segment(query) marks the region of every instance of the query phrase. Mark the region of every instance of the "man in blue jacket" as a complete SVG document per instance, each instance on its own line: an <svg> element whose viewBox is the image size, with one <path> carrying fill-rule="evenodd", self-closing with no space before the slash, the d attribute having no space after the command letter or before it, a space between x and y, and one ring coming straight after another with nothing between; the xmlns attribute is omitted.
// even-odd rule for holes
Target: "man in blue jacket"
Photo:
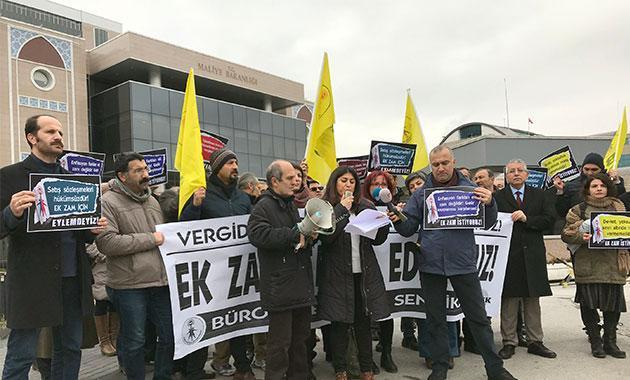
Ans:
<svg viewBox="0 0 630 380"><path fill-rule="evenodd" d="M473 229L451 229L425 230L421 229L425 208L424 189L463 186L475 187L474 191L475 197L485 206L485 224L488 229L496 222L497 207L490 190L477 186L455 170L455 159L452 151L448 146L440 145L431 150L429 157L432 172L421 190L415 192L403 210L409 219L403 223L394 213L388 213L396 229L402 236L411 236L418 231L420 251L420 274L430 334L433 344L430 349L433 360L433 368L428 380L439 380L447 378L449 352L446 313L446 290L447 278L451 282L485 363L488 380L510 380L515 379L503 366L503 360L498 356L494 343L491 326L486 316L485 306L478 277L477 262L478 255Z"/></svg>

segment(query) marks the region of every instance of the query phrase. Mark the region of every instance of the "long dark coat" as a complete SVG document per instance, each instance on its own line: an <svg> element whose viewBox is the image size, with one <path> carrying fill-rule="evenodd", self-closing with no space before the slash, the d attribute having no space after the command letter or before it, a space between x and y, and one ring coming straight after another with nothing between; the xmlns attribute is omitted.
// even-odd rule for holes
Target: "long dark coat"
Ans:
<svg viewBox="0 0 630 380"><path fill-rule="evenodd" d="M57 326L62 323L62 279L61 266L62 256L60 234L56 232L48 232L26 233L26 211L20 223L14 230L9 230L5 223L4 218L0 216L0 238L8 237L9 241L7 274L6 278L7 300L6 316L8 328L21 329ZM38 173L38 163L30 156L23 161L0 169L0 212L9 206L12 195L20 191L29 189L29 173ZM81 286L81 303L84 316L92 314L93 302L91 288L91 275L89 258L86 253L85 243L94 240L89 231L75 231L78 274Z"/></svg>
<svg viewBox="0 0 630 380"><path fill-rule="evenodd" d="M503 297L536 297L552 295L549 284L546 263L546 251L543 236L543 231L551 227L556 219L554 201L551 194L542 190L525 186L523 198L523 211L527 218L526 222L514 222L503 290ZM510 187L506 186L505 188L495 193L495 197L499 212L512 213L519 209Z"/></svg>
<svg viewBox="0 0 630 380"><path fill-rule="evenodd" d="M349 221L349 212L342 204L337 204L334 208L337 223L335 233L331 235L320 235L319 238L322 244L318 251L321 256L321 263L318 267L318 315L325 320L349 323L354 323L355 297L352 263L352 254L351 235L343 230ZM383 319L390 315L392 305L386 292L384 282L373 247L384 243L389 232L389 224L380 228L374 240L364 237L360 237L360 250L362 277L362 285L363 305L367 306L364 311L373 320ZM358 207L357 214L368 208L376 209L369 201L362 200Z"/></svg>

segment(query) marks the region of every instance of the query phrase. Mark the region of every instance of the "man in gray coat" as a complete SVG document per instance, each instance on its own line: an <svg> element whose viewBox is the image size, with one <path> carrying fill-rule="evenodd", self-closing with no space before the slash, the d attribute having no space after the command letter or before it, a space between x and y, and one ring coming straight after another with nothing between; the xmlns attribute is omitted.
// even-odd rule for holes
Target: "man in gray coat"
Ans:
<svg viewBox="0 0 630 380"><path fill-rule="evenodd" d="M121 155L116 162L116 177L109 191L103 196L102 203L103 215L109 220L109 225L97 239L98 250L107 256L108 279L107 284L108 293L120 315L121 327L119 338L119 350L128 379L145 380L144 358L145 323L148 318L156 327L158 338L156 350L154 379L171 379L174 349L170 297L165 270L158 247L164 242L163 234L155 231L155 226L164 222L159 202L150 193L148 167L142 155L131 153Z"/></svg>
<svg viewBox="0 0 630 380"><path fill-rule="evenodd" d="M449 351L445 301L447 280L452 284L484 361L489 380L511 380L515 378L503 366L503 361L497 354L493 339L493 333L487 317L477 270L477 251L473 229L448 229L426 230L421 228L425 210L425 201L424 192L416 191L406 205L403 211L408 218L404 223L393 213L388 213L396 229L402 236L410 236L418 232L418 243L420 247L420 273L430 334L433 344L430 349L433 360L433 368L429 380L447 379ZM431 150L429 157L432 172L425 184L425 188L444 188L456 186L475 186L476 185L455 170L455 159L452 151L448 146L440 145ZM481 187L474 187L474 196L485 206L485 224L488 229L496 222L497 211L496 204L489 190Z"/></svg>

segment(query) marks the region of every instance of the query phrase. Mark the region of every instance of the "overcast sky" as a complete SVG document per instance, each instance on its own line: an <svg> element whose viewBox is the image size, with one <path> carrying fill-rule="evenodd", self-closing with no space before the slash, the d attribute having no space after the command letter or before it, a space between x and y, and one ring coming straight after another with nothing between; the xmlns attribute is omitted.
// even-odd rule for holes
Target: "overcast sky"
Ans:
<svg viewBox="0 0 630 380"><path fill-rule="evenodd" d="M338 156L368 153L370 139L400 141L402 134L406 89L410 89L429 148L437 144L446 133L464 123L477 121L506 125L504 77L507 81L510 127L528 129L528 117L534 121L531 131L548 135L586 135L615 130L620 121L623 105L630 105L630 1L543 0L539 1L336 1L241 1L165 0L109 1L57 0L63 4L121 22L124 30L135 32L303 83L306 99L314 99L324 51L329 55L336 120L335 130Z"/></svg>

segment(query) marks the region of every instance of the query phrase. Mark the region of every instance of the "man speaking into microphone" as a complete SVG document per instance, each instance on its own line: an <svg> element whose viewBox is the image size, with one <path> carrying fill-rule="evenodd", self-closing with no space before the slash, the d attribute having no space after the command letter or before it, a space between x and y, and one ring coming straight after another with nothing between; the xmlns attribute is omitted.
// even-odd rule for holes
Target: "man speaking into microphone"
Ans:
<svg viewBox="0 0 630 380"><path fill-rule="evenodd" d="M473 229L447 229L425 230L421 228L425 210L425 199L423 191L416 191L410 199L403 210L408 219L403 222L393 211L388 214L396 229L402 236L410 236L417 232L420 249L420 276L422 285L430 334L433 344L429 347L433 363L430 380L447 379L449 352L446 313L446 293L447 279L451 281L471 330L483 358L489 380L510 380L515 378L503 366L503 362L497 353L494 343L492 328L486 316L486 311L477 272L477 251ZM447 145L439 145L431 150L429 156L431 171L424 188L445 188L457 186L474 186L476 185L455 170L455 159L452 151ZM490 191L481 187L475 187L473 196L485 206L485 225L488 229L496 222L497 207Z"/></svg>

